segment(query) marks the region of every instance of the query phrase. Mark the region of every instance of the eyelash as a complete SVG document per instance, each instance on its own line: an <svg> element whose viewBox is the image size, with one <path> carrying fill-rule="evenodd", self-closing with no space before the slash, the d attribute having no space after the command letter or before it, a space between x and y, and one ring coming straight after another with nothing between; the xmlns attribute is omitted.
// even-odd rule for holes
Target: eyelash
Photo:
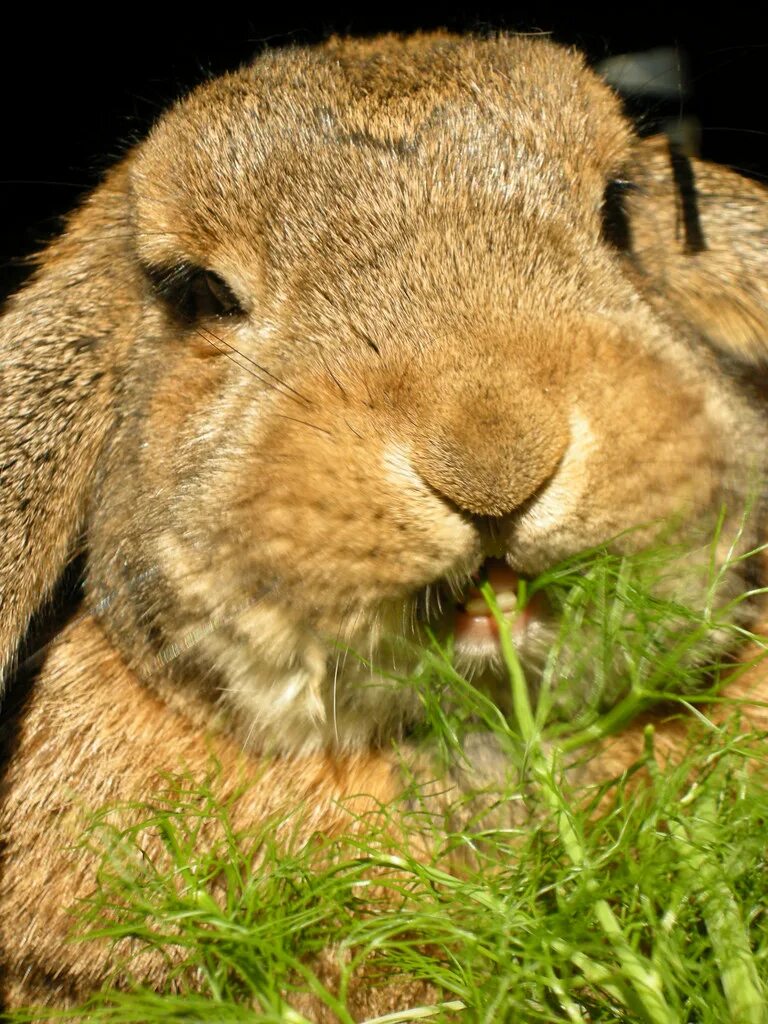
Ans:
<svg viewBox="0 0 768 1024"><path fill-rule="evenodd" d="M244 311L239 301L227 283L215 272L190 264L182 264L172 268L145 268L153 290L171 309L175 315L190 323L207 318L223 318L243 315Z"/></svg>

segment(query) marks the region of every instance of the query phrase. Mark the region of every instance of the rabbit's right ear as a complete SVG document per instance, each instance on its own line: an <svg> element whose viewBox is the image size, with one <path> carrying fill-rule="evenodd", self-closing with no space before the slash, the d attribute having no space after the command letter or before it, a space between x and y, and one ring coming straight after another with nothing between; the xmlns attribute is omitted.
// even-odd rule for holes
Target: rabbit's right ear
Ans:
<svg viewBox="0 0 768 1024"><path fill-rule="evenodd" d="M10 300L0 321L0 684L11 666L32 614L50 593L73 552L82 523L98 456L113 419L113 396L122 354L131 339L138 317L141 276L133 258L127 161L116 168L68 221L66 232L43 253L40 264L28 285Z"/></svg>
<svg viewBox="0 0 768 1024"><path fill-rule="evenodd" d="M614 219L612 229L618 228L622 248L630 251L641 276L640 286L651 301L664 307L668 314L680 317L713 345L743 363L768 365L768 192L765 187L726 168L684 156L661 137L652 137L639 145L636 165L630 169L630 189L625 195L627 223Z"/></svg>

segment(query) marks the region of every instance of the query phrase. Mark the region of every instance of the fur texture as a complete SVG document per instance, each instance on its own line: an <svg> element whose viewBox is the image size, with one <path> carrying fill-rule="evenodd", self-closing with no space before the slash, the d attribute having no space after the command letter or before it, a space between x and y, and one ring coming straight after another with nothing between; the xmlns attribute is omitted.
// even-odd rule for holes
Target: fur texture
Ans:
<svg viewBox="0 0 768 1024"><path fill-rule="evenodd" d="M576 54L531 38L464 39L438 36L331 42L324 47L267 53L251 66L201 87L167 113L76 213L0 322L0 595L0 666L11 669L23 632L79 546L87 550L86 617L58 642L22 712L8 714L14 745L2 816L8 876L0 902L10 1001L64 1000L98 982L104 954L66 945L63 905L89 886L89 865L60 852L76 823L74 793L88 803L150 794L157 770L201 763L211 731L223 763L269 769L254 817L311 797L316 808L311 827L344 828L332 801L351 793L393 796L397 783L384 747L417 720L418 702L347 651L407 674L427 618L436 630L450 628L446 612L423 612L429 588L461 585L491 556L526 576L610 537L624 551L649 542L653 523L675 519L693 554L724 505L723 559L749 499L761 491L768 461L768 427L758 371L766 346L765 250L768 207L763 189L727 170L692 161L694 194L681 197L666 144L636 139L615 98ZM621 238L611 237L607 195L619 182ZM687 245L683 203L693 204L701 245ZM758 540L759 513L739 539L745 551ZM744 586L734 571L724 583L724 599ZM521 639L523 657L547 635Z"/></svg>

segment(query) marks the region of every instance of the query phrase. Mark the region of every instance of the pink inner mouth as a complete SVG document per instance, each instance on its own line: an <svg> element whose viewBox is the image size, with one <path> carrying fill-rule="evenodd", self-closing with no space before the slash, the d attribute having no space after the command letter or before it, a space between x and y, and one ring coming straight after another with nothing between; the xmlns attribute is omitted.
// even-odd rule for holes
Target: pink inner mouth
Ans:
<svg viewBox="0 0 768 1024"><path fill-rule="evenodd" d="M519 576L505 563L496 559L489 559L483 566L482 575L492 586L499 606L510 622L513 635L523 634L532 618L540 617L543 613L543 597L538 594L533 596L522 610L517 608L518 600ZM478 588L473 586L467 590L463 603L457 607L454 624L454 635L458 641L499 643L499 627Z"/></svg>

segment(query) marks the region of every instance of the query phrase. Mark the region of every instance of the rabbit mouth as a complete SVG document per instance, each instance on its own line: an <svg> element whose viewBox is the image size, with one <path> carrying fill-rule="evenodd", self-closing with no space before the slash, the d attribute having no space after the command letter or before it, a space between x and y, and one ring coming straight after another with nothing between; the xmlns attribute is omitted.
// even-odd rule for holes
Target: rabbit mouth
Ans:
<svg viewBox="0 0 768 1024"><path fill-rule="evenodd" d="M523 579L505 563L497 559L489 559L484 562L460 603L456 607L454 621L454 637L457 643L463 646L482 643L498 646L500 642L500 625L477 585L486 580L492 586L498 608L509 624L510 632L513 638L520 637L534 618L541 618L545 611L543 598L538 594L523 605L520 600L520 585Z"/></svg>
<svg viewBox="0 0 768 1024"><path fill-rule="evenodd" d="M455 655L465 667L471 668L473 664L501 661L501 626L479 588L486 582L491 585L497 607L509 626L509 633L519 652L524 655L532 637L551 625L552 613L544 594L537 593L524 600L523 593L527 580L498 558L487 558L461 589L454 581L438 585L439 590L436 601L439 614L436 619L430 613L430 595L426 595L421 605L419 617L424 624L434 627L439 635L452 635Z"/></svg>

